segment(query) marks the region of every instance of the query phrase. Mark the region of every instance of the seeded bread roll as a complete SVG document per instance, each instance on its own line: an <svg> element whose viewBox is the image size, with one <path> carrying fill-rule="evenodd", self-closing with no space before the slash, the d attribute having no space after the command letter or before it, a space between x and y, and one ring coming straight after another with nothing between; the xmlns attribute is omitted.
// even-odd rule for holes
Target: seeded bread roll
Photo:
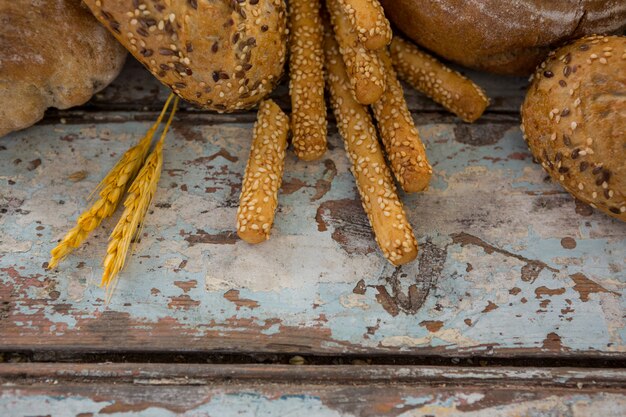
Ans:
<svg viewBox="0 0 626 417"><path fill-rule="evenodd" d="M49 107L64 109L85 103L92 95L106 86L117 76L123 65L126 52L77 0L41 0L36 2L25 0L0 0L0 136L32 125L42 118L45 110Z"/></svg>
<svg viewBox="0 0 626 417"><path fill-rule="evenodd" d="M352 165L352 171L358 188L364 210L367 215L378 245L389 262L396 266L410 262L416 258L418 251L418 246L411 226L407 219L403 206L397 194L394 182L379 144L375 128L367 108L356 101L351 93L348 76L336 42L329 28L325 32L325 52L328 77L328 87L331 94L331 102L339 131L344 140L345 148Z"/></svg>
<svg viewBox="0 0 626 417"><path fill-rule="evenodd" d="M589 36L578 40L554 52L536 71L522 108L524 136L534 156L549 174L574 196L614 217L626 221L626 37Z"/></svg>
<svg viewBox="0 0 626 417"><path fill-rule="evenodd" d="M84 0L94 14L137 59L141 62L162 82L171 88L177 95L203 108L225 112L251 108L272 91L281 76L286 56L287 33L286 24L286 8L284 0L239 0L235 1L165 0L150 1L142 0Z"/></svg>
<svg viewBox="0 0 626 417"><path fill-rule="evenodd" d="M529 75L547 55L549 50L565 41L597 33L618 33L626 28L626 1L622 0L412 0L381 0L387 16L396 27L421 46L447 59L471 68L506 74Z"/></svg>
<svg viewBox="0 0 626 417"><path fill-rule="evenodd" d="M418 49L414 44L395 36L392 41L390 49L392 60L399 77L406 82L467 122L473 122L481 116L489 104L489 100L482 89L470 80L446 66L435 58Z"/></svg>

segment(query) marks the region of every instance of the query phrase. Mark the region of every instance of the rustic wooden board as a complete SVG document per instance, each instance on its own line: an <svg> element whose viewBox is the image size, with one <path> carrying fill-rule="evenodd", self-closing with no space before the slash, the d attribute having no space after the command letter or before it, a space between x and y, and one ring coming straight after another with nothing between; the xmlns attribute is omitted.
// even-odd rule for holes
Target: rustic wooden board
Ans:
<svg viewBox="0 0 626 417"><path fill-rule="evenodd" d="M334 126L330 131L331 150L321 162L301 163L290 153L273 236L269 242L254 248L235 238L234 223L239 187L251 136L251 115L217 116L204 113L180 113L166 146L164 173L141 240L123 275L112 303L105 307L103 290L97 287L107 235L114 223L106 222L80 251L71 256L56 272L44 270L47 254L85 206L85 198L125 149L145 132L154 114L101 112L92 120L78 113L65 124L50 121L2 139L0 149L0 349L107 351L151 350L225 352L301 352L324 355L348 353L465 356L577 356L625 358L626 225L578 204L561 189L547 180L540 167L532 163L514 116L490 114L474 126L437 113L415 115L436 173L429 192L403 198L421 245L419 261L395 271L378 252L357 196L344 152ZM73 174L84 171L86 178L76 182Z"/></svg>
<svg viewBox="0 0 626 417"><path fill-rule="evenodd" d="M105 415L116 416L295 416L305 413L316 416L397 416L410 417L439 415L476 417L533 415L570 417L595 415L605 417L622 416L626 411L625 376L623 370L563 369L468 368L348 366L317 367L183 364L25 364L0 364L0 415L11 416L53 415L57 417Z"/></svg>
<svg viewBox="0 0 626 417"><path fill-rule="evenodd" d="M85 108L92 110L103 111L112 110L159 110L161 105L167 97L169 90L153 77L135 60L129 57L123 73L111 85L92 99ZM489 111L494 112L518 112L523 98L523 94L528 84L526 77L513 77L501 76L459 68L458 69L485 89L491 100ZM441 111L442 107L414 90L406 88L407 101L412 111ZM272 96L283 108L290 108L290 101L288 95L286 81L276 89ZM184 104L183 108L193 111L199 111L192 105Z"/></svg>
<svg viewBox="0 0 626 417"><path fill-rule="evenodd" d="M504 386L573 389L589 389L618 390L626 386L626 370L606 368L537 367L445 366L417 366L369 365L364 361L355 361L353 365L212 364L194 363L45 363L13 362L11 358L6 358L6 362L0 364L0 384L4 386L15 385L28 385L52 380L58 383L115 383L157 385L157 383L172 385L200 385L229 381L238 382L249 382L270 381L276 383L309 384L360 384L381 383L417 384L433 386L492 386L498 384Z"/></svg>

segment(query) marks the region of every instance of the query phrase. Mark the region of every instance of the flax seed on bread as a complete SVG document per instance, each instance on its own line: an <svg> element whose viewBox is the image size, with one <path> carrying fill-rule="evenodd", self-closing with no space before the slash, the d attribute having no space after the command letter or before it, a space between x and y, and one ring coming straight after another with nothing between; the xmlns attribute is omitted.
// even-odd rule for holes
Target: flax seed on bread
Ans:
<svg viewBox="0 0 626 417"><path fill-rule="evenodd" d="M594 35L580 39L555 51L537 69L532 78L532 83L522 107L523 129L525 138L535 158L553 178L578 199L614 217L626 221L626 37Z"/></svg>

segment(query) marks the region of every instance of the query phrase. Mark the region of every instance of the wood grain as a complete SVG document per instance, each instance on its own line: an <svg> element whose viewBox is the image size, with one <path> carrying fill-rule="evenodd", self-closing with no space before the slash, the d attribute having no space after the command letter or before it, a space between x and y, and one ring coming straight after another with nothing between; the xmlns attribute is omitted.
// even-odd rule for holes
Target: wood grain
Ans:
<svg viewBox="0 0 626 417"><path fill-rule="evenodd" d="M168 90L153 77L135 60L129 58L125 68L121 75L108 88L97 94L85 107L92 110L142 110L147 109L156 111L169 94ZM492 101L488 111L496 113L504 112L517 114L522 103L523 95L528 83L526 78L501 76L474 71L452 66L484 88ZM410 110L415 111L443 111L443 108L407 85L404 85ZM290 109L290 104L287 81L283 82L271 96L283 109ZM181 103L182 110L202 111L191 105Z"/></svg>
<svg viewBox="0 0 626 417"><path fill-rule="evenodd" d="M618 416L626 412L626 396L624 392L624 371L617 370L478 368L469 369L349 366L314 367L304 366L247 366L136 364L26 364L0 364L0 414L8 416L40 415L71 416L99 415L126 416L217 415L221 416L268 415L294 416L305 412L317 416L415 416L438 415L483 417L487 416L552 415L571 417L582 415Z"/></svg>
<svg viewBox="0 0 626 417"><path fill-rule="evenodd" d="M60 383L109 383L154 385L158 382L163 385L188 385L193 383L184 381L185 377L196 384L207 384L228 381L240 383L266 381L276 383L307 384L366 384L377 383L420 384L426 386L492 386L498 384L517 387L533 387L575 389L587 388L611 390L626 387L626 370L607 368L537 367L419 366L370 365L320 365L310 366L247 364L203 364L191 363L185 364L163 363L0 363L0 384L32 385L53 379Z"/></svg>
<svg viewBox="0 0 626 417"><path fill-rule="evenodd" d="M128 351L344 354L468 357L472 356L515 357L625 358L626 354L624 310L626 225L578 204L558 186L546 180L542 169L533 163L519 131L513 105L496 106L477 125L467 125L433 107L414 104L414 117L433 163L434 177L429 191L418 196L402 196L422 249L419 261L398 269L391 268L377 251L334 125L330 125L329 152L322 162L304 163L288 155L273 239L253 249L236 238L234 227L240 184L252 134L253 113L221 116L187 109L176 119L166 149L163 175L140 241L122 276L112 303L105 307L103 291L96 285L111 223L106 223L56 271L44 270L49 251L86 204L85 198L123 151L147 129L163 92L151 89L151 79L132 65L122 79L90 105L1 139L0 148L0 350L51 350L67 352ZM513 84L499 80L502 103L512 103L521 98L521 90L511 100Z"/></svg>

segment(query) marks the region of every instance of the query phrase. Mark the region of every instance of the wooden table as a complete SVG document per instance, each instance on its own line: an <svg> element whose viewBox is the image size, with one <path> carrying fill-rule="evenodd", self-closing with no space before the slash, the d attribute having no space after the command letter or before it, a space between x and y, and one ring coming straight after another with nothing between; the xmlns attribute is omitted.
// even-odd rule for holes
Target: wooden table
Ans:
<svg viewBox="0 0 626 417"><path fill-rule="evenodd" d="M98 284L108 235L116 219L104 223L86 243L55 271L44 270L49 251L86 206L86 197L129 145L144 134L168 93L138 64L130 61L119 79L82 108L50 112L40 124L0 140L0 415L107 416L226 416L245 415L380 416L495 416L616 416L626 414L626 322L626 225L580 204L551 181L533 160L520 134L518 110L527 81L469 73L493 98L493 106L477 124L464 124L422 96L407 89L408 100L436 171L428 193L402 196L420 244L419 261L393 269L377 251L334 124L329 127L330 150L320 162L302 163L289 153L272 240L253 248L238 239L233 225L255 114L218 115L183 106L167 140L163 175L137 249L122 274L115 296L107 307ZM273 94L282 107L289 108L285 85Z"/></svg>

